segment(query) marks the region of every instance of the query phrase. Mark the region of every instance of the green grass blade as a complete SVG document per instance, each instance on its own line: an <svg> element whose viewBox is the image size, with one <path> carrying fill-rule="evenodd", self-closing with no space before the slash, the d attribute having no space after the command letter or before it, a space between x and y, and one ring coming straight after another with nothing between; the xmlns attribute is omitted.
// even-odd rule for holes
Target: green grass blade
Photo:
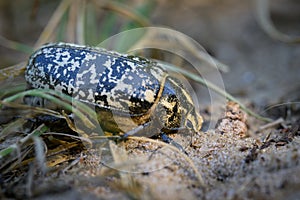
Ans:
<svg viewBox="0 0 300 200"><path fill-rule="evenodd" d="M0 45L5 47L11 49L22 52L27 54L31 54L33 52L33 48L25 44L20 43L15 41L10 40L0 35Z"/></svg>
<svg viewBox="0 0 300 200"><path fill-rule="evenodd" d="M73 113L77 116L84 122L87 127L91 128L95 128L95 124L90 121L86 116L90 116L92 120L93 119L97 119L95 112L85 104L75 100L75 99L69 96L62 93L57 92L53 90L42 89L32 89L34 90L29 90L22 92L16 94L6 98L2 101L7 102L11 102L15 100L20 98L24 98L24 96L35 96L43 98L48 100L56 104ZM72 106L73 103L74 105L74 100L76 103L76 107Z"/></svg>
<svg viewBox="0 0 300 200"><path fill-rule="evenodd" d="M234 102L235 102L240 105L241 109L242 109L247 113L252 116L262 121L269 122L273 121L271 120L273 119L266 118L262 116L261 116L249 109L247 107L234 97L225 91L222 90L212 83L208 81L203 79L199 76L195 74L181 68L179 68L169 63L158 61L163 67L172 71L174 71L184 75L185 76L205 86L211 89L221 95Z"/></svg>
<svg viewBox="0 0 300 200"><path fill-rule="evenodd" d="M40 126L31 133L25 137L19 140L18 144L13 144L6 148L0 151L0 159L8 155L17 149L18 149L18 145L21 145L32 139L34 137L38 137L44 133L48 130L48 127L43 124Z"/></svg>

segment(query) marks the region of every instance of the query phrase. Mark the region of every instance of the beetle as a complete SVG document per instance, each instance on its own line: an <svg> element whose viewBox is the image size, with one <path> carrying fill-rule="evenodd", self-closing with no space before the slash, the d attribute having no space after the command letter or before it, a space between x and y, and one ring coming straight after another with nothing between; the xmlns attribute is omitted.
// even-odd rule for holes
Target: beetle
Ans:
<svg viewBox="0 0 300 200"><path fill-rule="evenodd" d="M95 47L90 47L67 43L51 43L43 46L32 54L28 62L25 72L25 78L29 86L33 88L52 89L70 95L79 100L95 107L99 123L102 129L116 135L144 135L149 136L172 133L184 128L198 132L200 130L203 120L198 110L196 110L193 100L181 81L177 78L172 76L157 62L141 57L119 53ZM167 142L168 138L162 137Z"/></svg>

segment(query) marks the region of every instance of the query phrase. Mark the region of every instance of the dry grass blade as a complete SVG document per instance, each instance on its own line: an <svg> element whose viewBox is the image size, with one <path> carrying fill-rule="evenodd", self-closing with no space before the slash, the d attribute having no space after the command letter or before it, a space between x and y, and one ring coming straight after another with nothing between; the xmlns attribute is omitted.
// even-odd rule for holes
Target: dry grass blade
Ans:
<svg viewBox="0 0 300 200"><path fill-rule="evenodd" d="M279 125L284 122L284 119L281 117L276 120L262 126L260 126L258 130L262 131L262 130L274 127Z"/></svg>
<svg viewBox="0 0 300 200"><path fill-rule="evenodd" d="M21 139L20 140L18 143L10 145L10 146L0 151L0 159L1 159L5 156L9 155L11 153L15 150L18 149L18 146L22 145L31 140L35 136L39 136L41 135L48 130L48 127L47 127L43 124L41 125L31 133L25 137Z"/></svg>
<svg viewBox="0 0 300 200"><path fill-rule="evenodd" d="M75 100L71 97L62 93L53 90L49 90L33 89L34 90L29 90L15 94L15 95L8 97L3 100L3 102L11 102L17 99L22 98L25 96L35 96L43 98L49 100L49 101L54 103L73 113L74 113L74 115L78 116L81 121L89 128L95 128L95 123L97 119L95 112L85 104ZM90 119L94 120L95 120L94 124ZM91 117L88 120L87 116Z"/></svg>
<svg viewBox="0 0 300 200"><path fill-rule="evenodd" d="M59 23L63 15L66 11L67 9L70 5L72 1L73 0L63 0L53 14L47 25L44 29L34 46L36 48L49 41L51 37Z"/></svg>
<svg viewBox="0 0 300 200"><path fill-rule="evenodd" d="M43 135L53 135L64 136L76 139L82 141L89 143L91 145L92 145L92 141L88 138L86 137L82 137L70 134L64 133L52 132L48 132Z"/></svg>
<svg viewBox="0 0 300 200"><path fill-rule="evenodd" d="M3 81L9 78L10 79L14 78L20 75L24 74L25 69L26 65L26 62L23 62L19 63L15 65L8 67L5 68L0 70L0 81Z"/></svg>
<svg viewBox="0 0 300 200"><path fill-rule="evenodd" d="M94 3L101 8L104 9L110 10L120 14L134 21L142 26L150 26L151 24L147 18L146 18L142 15L136 12L134 12L136 11L125 4L120 3L113 1L103 1L93 0Z"/></svg>
<svg viewBox="0 0 300 200"><path fill-rule="evenodd" d="M73 43L75 43L76 39L76 22L78 15L78 8L79 6L78 1L80 0L73 0L72 4L70 6L68 14L67 26L66 29L67 41Z"/></svg>
<svg viewBox="0 0 300 200"><path fill-rule="evenodd" d="M4 128L3 129L0 133L0 141L1 141L7 136L11 133L14 132L18 131L24 124L26 121L25 119L21 118L18 119L10 123Z"/></svg>
<svg viewBox="0 0 300 200"><path fill-rule="evenodd" d="M121 182L121 183L116 185L117 188L126 192L127 195L131 198L136 199L140 199L142 195L142 189L139 183L135 180L134 179L131 173L125 173L123 172L133 171L129 168L133 165L131 164L128 165L124 164L128 159L128 155L126 149L122 146L118 146L111 141L107 141L109 142L109 146L114 160L115 165L119 165L123 166L120 168L123 170L117 170L120 176Z"/></svg>
<svg viewBox="0 0 300 200"><path fill-rule="evenodd" d="M114 143L112 141L108 141L109 143L109 147L113 157L114 162L116 165L121 164L127 161L125 160L128 160L128 156L126 150L123 146L118 146ZM120 173L120 175L122 179L122 175ZM125 168L124 170L126 170Z"/></svg>
<svg viewBox="0 0 300 200"><path fill-rule="evenodd" d="M216 67L220 70L224 72L228 72L230 67L224 64L210 56L197 42L183 34L177 31L172 30L167 28L152 28L150 27L140 40L133 45L129 51L137 49L145 49L149 48L167 50L171 50L172 54L175 50L175 54L177 51L180 56L182 53L191 55L199 61L210 67Z"/></svg>
<svg viewBox="0 0 300 200"><path fill-rule="evenodd" d="M94 45L101 41L101 36L103 36L103 30L101 30L101 34L98 33L98 29L97 29L99 25L98 24L97 16L101 14L101 13L94 5L90 4L86 4L85 20L84 34L85 44L88 45ZM105 29L104 27L103 29Z"/></svg>
<svg viewBox="0 0 300 200"><path fill-rule="evenodd" d="M19 167L22 167L24 161L22 162L26 156L28 156L33 150L33 144L27 144L25 148L21 151L18 145L18 149L16 149L17 153L16 156L5 157L5 161L0 164L0 172L4 174ZM11 155L13 154L9 154L7 155Z"/></svg>
<svg viewBox="0 0 300 200"><path fill-rule="evenodd" d="M172 64L160 61L157 61L161 64L167 69L183 74L184 76L202 84L210 89L214 90L214 91L230 100L237 103L241 108L242 109L250 115L258 119L266 122L270 122L274 120L267 118L266 118L258 114L247 108L247 107L234 97L225 91L222 90L215 85L195 74L183 69L173 65Z"/></svg>
<svg viewBox="0 0 300 200"><path fill-rule="evenodd" d="M258 21L263 30L271 37L277 40L288 43L299 43L300 41L300 37L293 37L285 34L277 30L274 25L271 19L270 15L270 11L269 0L256 0L256 12L258 17Z"/></svg>
<svg viewBox="0 0 300 200"><path fill-rule="evenodd" d="M180 156L184 158L189 164L192 169L194 170L196 178L197 178L199 182L201 187L205 188L205 183L202 176L193 162L187 155L176 147L167 143L149 138L141 137L129 136L128 139L132 139L134 140L152 143L154 143L160 146L166 147L176 152ZM112 146L115 145L110 141L109 140L112 153L112 154L115 160L115 165L111 165L114 167L108 166L104 163L102 163L110 169L118 169L118 171L125 173L126 172L132 172L127 170L123 170L124 167L131 167L129 166L135 163L128 163L127 160L127 156L128 158L124 148L124 153L119 154L120 151L116 151L116 147ZM101 137L97 136L92 138L99 138L110 138L108 137ZM119 169L123 169L121 170L119 170Z"/></svg>
<svg viewBox="0 0 300 200"><path fill-rule="evenodd" d="M23 104L11 102L8 102L0 100L0 104L9 107L17 109L21 109L28 110L29 114L29 117L31 114L31 117L33 113L49 115L59 118L64 118L64 116L58 112L53 110L41 107L35 107Z"/></svg>
<svg viewBox="0 0 300 200"><path fill-rule="evenodd" d="M52 167L56 165L64 162L73 158L73 156L67 154L66 152L75 147L79 146L80 142L76 141L77 142L66 142L62 145L61 145L54 149L48 150L47 155L47 165L48 167Z"/></svg>
<svg viewBox="0 0 300 200"><path fill-rule="evenodd" d="M47 167L50 168L64 162L69 160L73 158L72 156L66 154L67 151L75 147L76 147L81 143L77 142L65 142L64 144L56 148L47 150L46 155L41 155L45 157L44 160L44 162L40 163L44 168L44 172L48 171L47 170ZM35 155L35 157L32 157L27 159L23 161L19 164L19 167L25 166L31 163L35 160L36 160L39 162L41 162L42 161L37 158L38 156L39 155Z"/></svg>
<svg viewBox="0 0 300 200"><path fill-rule="evenodd" d="M76 26L76 40L78 44L85 44L85 15L86 5L86 1L82 0L79 0L79 6L77 12L78 12Z"/></svg>
<svg viewBox="0 0 300 200"><path fill-rule="evenodd" d="M28 46L18 42L10 40L0 35L0 45L5 47L11 49L26 53L26 54L30 54L33 50L32 48Z"/></svg>
<svg viewBox="0 0 300 200"><path fill-rule="evenodd" d="M132 178L134 177L130 176L131 178L130 182L124 185L122 181L122 183L114 183L113 186L114 187L119 191L123 191L124 194L130 199L154 199L153 196L153 194L149 192L145 192L143 189L143 186L138 182L139 181Z"/></svg>
<svg viewBox="0 0 300 200"><path fill-rule="evenodd" d="M86 138L90 137L85 133L86 132L77 127L76 126L72 121L63 110L63 114L67 123L69 127L70 128L75 132L79 133L81 135L85 138Z"/></svg>
<svg viewBox="0 0 300 200"><path fill-rule="evenodd" d="M86 9L85 7L86 2L83 0L74 0L71 5L70 8L67 26L67 34L66 32L68 42L85 45L85 38L84 36L85 32L84 28L85 28L84 24L85 20L84 16L85 16Z"/></svg>
<svg viewBox="0 0 300 200"><path fill-rule="evenodd" d="M47 169L46 164L45 166L46 160L45 156L47 148L46 145L41 138L37 136L33 136L34 145L35 149L35 159L40 169L43 173L46 173Z"/></svg>
<svg viewBox="0 0 300 200"><path fill-rule="evenodd" d="M26 84L21 84L10 88L2 89L0 91L0 99L5 98L3 97L7 96L18 93L19 92L24 91L26 88Z"/></svg>

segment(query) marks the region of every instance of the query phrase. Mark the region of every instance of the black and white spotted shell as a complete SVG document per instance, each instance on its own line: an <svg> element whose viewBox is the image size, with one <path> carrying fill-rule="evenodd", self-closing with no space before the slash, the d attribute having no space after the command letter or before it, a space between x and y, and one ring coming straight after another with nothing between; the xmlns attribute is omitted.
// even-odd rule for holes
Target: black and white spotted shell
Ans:
<svg viewBox="0 0 300 200"><path fill-rule="evenodd" d="M160 88L160 83L166 73L162 68L158 67L155 63L145 59L116 53L102 49L64 43L54 43L45 45L36 51L30 58L25 74L25 78L29 85L33 88L53 89L72 96L77 99L98 105L105 108L123 111L131 111L141 113L147 112L153 103Z"/></svg>

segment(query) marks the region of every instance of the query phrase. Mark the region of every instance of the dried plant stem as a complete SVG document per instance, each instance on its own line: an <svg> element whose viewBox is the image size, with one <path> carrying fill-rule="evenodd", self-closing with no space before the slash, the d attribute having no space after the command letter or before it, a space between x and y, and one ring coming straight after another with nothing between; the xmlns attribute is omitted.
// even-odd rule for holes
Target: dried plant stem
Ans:
<svg viewBox="0 0 300 200"><path fill-rule="evenodd" d="M48 130L48 127L43 124L42 124L30 134L23 138L18 142L18 144L15 143L4 149L0 151L0 158L1 160L4 156L8 155L16 149L20 149L19 148L18 146L23 144L32 139L35 137L42 135L44 132Z"/></svg>
<svg viewBox="0 0 300 200"><path fill-rule="evenodd" d="M169 63L158 61L160 63L164 65L162 66L170 70L180 73L189 78L205 86L230 100L235 102L240 105L240 106L245 112L254 117L260 120L267 122L271 122L272 120L273 119L266 118L257 114L249 109L238 100L234 97L228 93L224 90L222 90L212 83L208 81L203 79L199 76L195 74L181 68L179 68Z"/></svg>
<svg viewBox="0 0 300 200"><path fill-rule="evenodd" d="M115 12L125 16L131 19L139 24L139 25L144 26L149 26L150 24L150 23L144 16L137 13L132 9L125 4L118 3L114 1L104 1L93 0L94 3L103 9L107 9Z"/></svg>
<svg viewBox="0 0 300 200"><path fill-rule="evenodd" d="M60 21L63 15L67 9L70 5L72 1L73 0L63 0L53 14L47 25L44 29L34 46L36 48L40 46L49 40L51 36L54 32Z"/></svg>
<svg viewBox="0 0 300 200"><path fill-rule="evenodd" d="M31 47L21 43L14 41L8 39L0 35L0 45L7 48L20 51L24 53L28 54L32 53L33 49Z"/></svg>
<svg viewBox="0 0 300 200"><path fill-rule="evenodd" d="M23 98L25 96L35 96L43 98L49 100L54 103L61 106L67 110L72 112L82 120L87 127L91 128L95 128L95 124L86 117L87 116L91 116L93 120L94 119L97 119L94 112L87 106L83 103L75 101L77 106L78 107L74 107L73 104L74 99L70 96L59 93L53 90L49 90L33 89L34 90L29 90L15 94L15 95L8 97L3 100L3 102L10 102L15 100L19 98ZM57 98L55 96L61 97L63 99ZM64 100L65 100L68 102L62 101Z"/></svg>
<svg viewBox="0 0 300 200"><path fill-rule="evenodd" d="M23 74L25 70L26 62L22 62L17 64L16 64L12 66L1 69L0 70L0 81L1 81L5 80L9 78L13 78Z"/></svg>
<svg viewBox="0 0 300 200"><path fill-rule="evenodd" d="M78 15L77 14L76 31L76 40L78 44L80 44L84 45L85 43L85 17L86 1L82 0L79 0Z"/></svg>

